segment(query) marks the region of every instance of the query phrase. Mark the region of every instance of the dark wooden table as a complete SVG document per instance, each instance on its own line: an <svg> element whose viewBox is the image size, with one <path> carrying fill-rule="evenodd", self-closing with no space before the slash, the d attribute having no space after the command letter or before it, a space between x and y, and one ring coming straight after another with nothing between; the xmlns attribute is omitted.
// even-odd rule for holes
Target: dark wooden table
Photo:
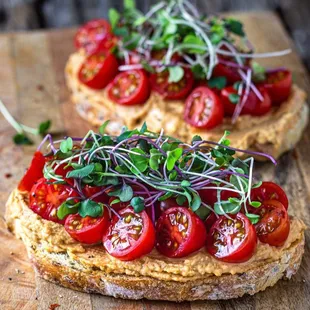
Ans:
<svg viewBox="0 0 310 310"><path fill-rule="evenodd" d="M198 302L177 304L165 302L139 301L129 301L72 291L45 281L36 276L32 269L22 242L17 240L6 230L3 218L5 203L11 190L15 187L25 168L29 163L35 147L16 147L11 141L14 131L0 115L0 242L1 246L0 257L0 309L10 310L21 309L49 309L50 305L59 304L59 310L99 310L106 309L139 310L180 309L184 310L223 309L256 309L303 310L310 309L310 247L310 232L306 231L306 245L305 254L299 273L289 281L279 281L275 286L255 295L228 301ZM69 99L69 94L65 84L63 72L66 60L73 49L72 41L74 30L64 30L0 34L0 97L15 117L24 124L34 126L41 121L49 118L53 121L52 131L70 135L84 135L89 128L88 124L79 117ZM259 171L266 180L274 180L283 186L289 197L291 205L289 212L301 218L310 226L310 128L309 126L295 150L283 156L276 167L269 163L257 165ZM288 56L265 60L264 64L268 66L279 66L285 64L293 73L299 86L309 91L309 79L291 41L277 15L271 12L259 13L237 14L244 22L249 35L259 52L278 50L292 47L294 51Z"/></svg>
<svg viewBox="0 0 310 310"><path fill-rule="evenodd" d="M16 0L12 1L6 0L0 0L0 31L25 30L43 28L57 28L74 26L93 18L106 17L109 7L115 7L121 10L123 0ZM197 5L202 12L207 13L213 13L231 11L249 11L272 10L279 17L287 31L295 42L297 50L310 72L310 0L191 0L191 2ZM145 12L152 5L160 0L136 0L138 8Z"/></svg>

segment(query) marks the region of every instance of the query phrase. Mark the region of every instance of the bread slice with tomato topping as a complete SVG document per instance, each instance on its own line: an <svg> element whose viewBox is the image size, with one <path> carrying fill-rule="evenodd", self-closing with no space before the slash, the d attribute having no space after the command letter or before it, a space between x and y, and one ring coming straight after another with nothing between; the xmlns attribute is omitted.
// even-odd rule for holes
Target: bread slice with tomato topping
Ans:
<svg viewBox="0 0 310 310"><path fill-rule="evenodd" d="M243 263L227 263L214 259L204 248L188 256L181 258L168 258L162 255L155 249L148 254L132 261L123 261L111 256L103 249L102 245L89 245L83 244L71 238L62 225L44 219L32 211L28 206L29 202L27 193L14 190L7 203L6 220L8 228L25 243L29 257L39 275L46 280L80 291L130 299L138 299L145 298L155 300L181 301L229 299L238 297L248 294L252 295L274 285L278 280L292 277L297 271L301 262L304 249L304 234L305 226L301 220L290 218L290 231L288 237L283 245L279 247L274 247L259 241L256 251L251 259Z"/></svg>

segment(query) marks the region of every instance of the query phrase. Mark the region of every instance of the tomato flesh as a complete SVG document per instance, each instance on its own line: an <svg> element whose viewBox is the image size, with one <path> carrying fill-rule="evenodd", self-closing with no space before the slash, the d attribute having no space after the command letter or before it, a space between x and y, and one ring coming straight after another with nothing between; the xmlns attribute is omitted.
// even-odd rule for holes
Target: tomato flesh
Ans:
<svg viewBox="0 0 310 310"><path fill-rule="evenodd" d="M101 52L89 55L85 60L80 69L78 73L79 80L84 84L89 87L95 89L101 89L107 86L110 81L114 78L118 71L118 63L116 57L112 54L108 52L101 51Z"/></svg>
<svg viewBox="0 0 310 310"><path fill-rule="evenodd" d="M232 218L230 219L223 215L218 218L212 226L207 238L207 251L218 260L230 263L240 263L249 260L254 254L257 244L257 238L254 226L251 223L245 215L239 212L235 215L228 215Z"/></svg>
<svg viewBox="0 0 310 310"><path fill-rule="evenodd" d="M18 188L19 191L27 191L29 192L37 180L43 177L43 170L45 163L45 158L41 152L40 151L36 151L33 157L30 165L23 177L19 183Z"/></svg>
<svg viewBox="0 0 310 310"><path fill-rule="evenodd" d="M156 229L156 238L157 242L156 247L160 253L168 257L184 257L198 250L204 246L206 239L206 230L203 223L199 217L186 207L175 206L166 210L160 217L157 222Z"/></svg>
<svg viewBox="0 0 310 310"><path fill-rule="evenodd" d="M273 182L262 182L261 186L256 188L251 189L251 200L254 201L258 201L262 203L266 200L276 200L282 203L286 210L288 209L289 202L287 196L285 192L280 186Z"/></svg>
<svg viewBox="0 0 310 310"><path fill-rule="evenodd" d="M110 100L118 104L123 105L133 105L142 104L146 102L149 97L150 93L150 87L148 78L143 70L131 70L129 71L123 72L117 75L114 79L109 85L107 90Z"/></svg>
<svg viewBox="0 0 310 310"><path fill-rule="evenodd" d="M108 212L104 206L104 212L103 216L97 218L93 218L89 216L83 218L78 214L72 214L67 217L65 223L65 228L66 230L72 238L82 243L88 244L92 244L97 243L101 241L104 234L108 227L109 223L109 219Z"/></svg>
<svg viewBox="0 0 310 310"><path fill-rule="evenodd" d="M65 218L61 220L57 217L57 211L61 204L69 198L72 197L78 197L77 192L68 185L58 184L49 184L45 178L41 178L34 184L29 194L29 208L44 219L52 221L57 223L64 224L65 222Z"/></svg>
<svg viewBox="0 0 310 310"><path fill-rule="evenodd" d="M270 97L273 104L275 105L279 105L286 100L289 96L291 92L292 82L292 73L288 70L282 70L275 72L271 73L267 73L267 76L266 81L263 82L263 86L267 91Z"/></svg>
<svg viewBox="0 0 310 310"><path fill-rule="evenodd" d="M168 69L161 72L151 74L150 79L152 89L162 95L164 99L176 100L185 98L189 94L192 89L194 83L194 79L192 71L188 68L184 68L184 75L182 79L178 82L168 83L169 75Z"/></svg>
<svg viewBox="0 0 310 310"><path fill-rule="evenodd" d="M155 243L155 229L150 219L145 211L139 213L135 213L131 206L119 211L119 217L115 215L113 218L111 225L107 232L103 238L103 244L107 252L112 256L124 261L128 261L136 259L151 252Z"/></svg>
<svg viewBox="0 0 310 310"><path fill-rule="evenodd" d="M224 114L223 106L218 96L210 88L201 86L193 90L193 91L186 100L185 104L184 117L185 121L194 127L199 128L210 129L222 123Z"/></svg>
<svg viewBox="0 0 310 310"><path fill-rule="evenodd" d="M80 27L75 36L75 45L77 49L84 48L87 53L92 53L98 46L102 42L106 40L109 35L111 36L111 25L106 20L102 19L97 19L90 21L81 27Z"/></svg>
<svg viewBox="0 0 310 310"><path fill-rule="evenodd" d="M272 103L270 98L266 90L262 87L257 87L263 97L263 101L260 100L253 91L250 91L243 107L240 114L243 115L248 115L259 116L263 115L267 113L271 110ZM234 112L237 105L231 102L230 97L232 94L235 95L238 93L236 89L235 90L233 86L229 86L222 89L221 94L221 100L224 107L224 111L226 116L233 116ZM244 95L244 91L240 98L239 102L241 103Z"/></svg>
<svg viewBox="0 0 310 310"><path fill-rule="evenodd" d="M275 200L269 200L265 201L259 209L259 213L261 217L260 221L255 225L257 235L260 241L264 243L267 243L272 246L282 246L285 242L288 237L290 229L290 223L288 215L286 210L284 206L279 201Z"/></svg>

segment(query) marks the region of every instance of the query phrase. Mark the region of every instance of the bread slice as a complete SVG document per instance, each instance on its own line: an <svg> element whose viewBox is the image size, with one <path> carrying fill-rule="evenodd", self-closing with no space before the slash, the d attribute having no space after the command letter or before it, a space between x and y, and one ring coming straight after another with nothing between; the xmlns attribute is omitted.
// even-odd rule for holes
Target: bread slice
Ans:
<svg viewBox="0 0 310 310"><path fill-rule="evenodd" d="M199 130L192 127L183 120L184 101L165 101L160 96L153 92L145 104L137 106L120 106L110 101L106 94L105 90L93 90L82 84L77 77L77 73L85 58L84 54L76 52L70 56L65 69L67 84L72 94L71 99L80 115L94 126L99 126L106 120L110 120L107 130L108 134L118 135L121 129L125 125L130 129L138 128L146 121L149 129L155 132L159 132L163 128L166 134L180 139L186 142L190 142L193 136L197 134L207 140L218 141L226 130L231 131L230 139L232 144L238 148L268 153L276 158L285 152L293 148L299 140L303 131L307 125L309 109L306 103L306 93L294 84L291 95L288 100L264 116L256 117L245 115L240 116L233 126L230 118L225 118L223 124L211 130ZM262 156L255 159L263 160Z"/></svg>
<svg viewBox="0 0 310 310"><path fill-rule="evenodd" d="M280 278L289 278L296 273L300 265L304 249L304 232L305 226L301 220L291 219L291 232L286 242L281 248L271 247L265 244L259 244L256 254L248 262L240 264L230 264L218 262L203 249L184 259L168 259L162 256L155 250L148 255L136 260L128 262L122 262L108 255L101 245L93 246L85 246L72 240L61 225L45 220L30 210L27 205L27 196L15 189L7 202L6 219L8 228L25 243L29 257L35 269L41 277L47 280L72 289L92 293L99 293L104 295L132 299L140 299L145 298L154 300L182 301L227 299L239 297L245 294L254 294L274 285Z"/></svg>

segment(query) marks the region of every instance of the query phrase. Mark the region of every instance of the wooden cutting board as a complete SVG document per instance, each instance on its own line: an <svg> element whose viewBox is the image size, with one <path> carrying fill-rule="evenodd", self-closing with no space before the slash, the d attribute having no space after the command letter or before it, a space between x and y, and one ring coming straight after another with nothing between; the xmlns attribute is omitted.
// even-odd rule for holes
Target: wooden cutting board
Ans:
<svg viewBox="0 0 310 310"><path fill-rule="evenodd" d="M86 294L63 288L40 279L34 273L29 262L22 242L17 240L6 230L3 218L5 203L10 192L15 186L29 163L35 147L18 147L13 145L12 138L14 131L0 115L0 150L1 154L0 169L0 242L1 246L0 257L0 309L52 309L59 305L59 309L97 309L130 309L135 310L150 309L190 309L194 310L211 309L310 309L310 252L309 248L310 232L306 233L306 251L300 271L291 281L280 281L276 286L254 296L247 296L235 300L225 301L181 303L118 300L113 298ZM0 97L15 117L24 124L34 126L47 119L52 119L52 133L74 135L84 135L89 128L88 124L79 117L69 101L69 94L65 85L63 70L68 56L73 50L74 29L46 32L18 33L0 35ZM296 149L281 158L276 167L270 163L256 165L265 180L275 180L285 188L291 203L290 213L303 219L309 227L310 225L310 128L308 127ZM293 51L289 56L266 59L260 62L267 66L285 66L293 71L295 82L309 92L309 80L306 72L295 51L292 43L276 15L270 12L258 12L260 13L234 14L244 22L250 39L254 44L258 52L276 51L292 47Z"/></svg>

